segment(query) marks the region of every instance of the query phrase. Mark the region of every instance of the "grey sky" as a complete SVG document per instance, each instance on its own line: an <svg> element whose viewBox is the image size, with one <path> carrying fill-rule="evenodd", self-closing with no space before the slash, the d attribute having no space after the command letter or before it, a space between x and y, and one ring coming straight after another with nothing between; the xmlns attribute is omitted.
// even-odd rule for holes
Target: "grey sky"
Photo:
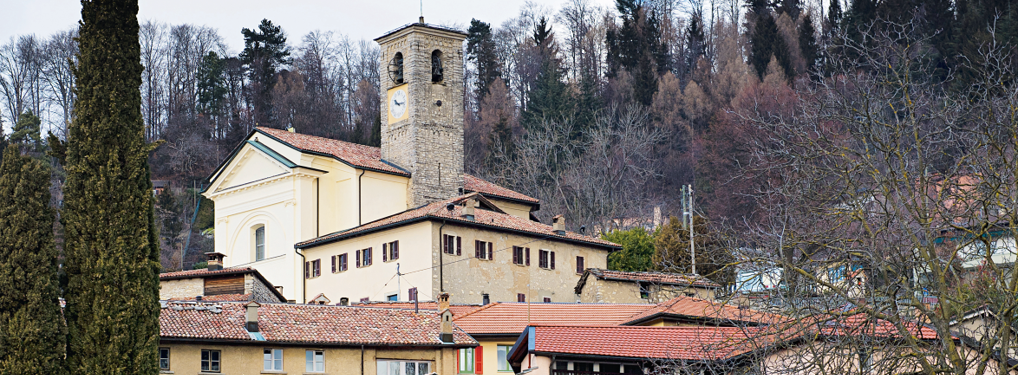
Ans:
<svg viewBox="0 0 1018 375"><path fill-rule="evenodd" d="M347 35L353 39L372 39L391 29L410 22L415 22L420 14L420 2L416 0L364 0L360 1L338 0L277 1L263 0L140 0L139 21L154 20L170 24L189 23L217 28L234 54L244 46L240 31L242 27L255 28L262 18L268 18L285 29L290 44L299 44L301 37L312 30L333 31ZM80 18L80 0L0 0L4 16L0 26L0 43L5 43L13 36L33 33L41 37L47 37L57 31L71 28ZM517 15L525 0L472 1L468 0L424 0L424 14L426 22L430 23L466 26L473 17L496 25ZM557 11L566 0L534 0ZM611 6L615 0L590 0L595 5Z"/></svg>

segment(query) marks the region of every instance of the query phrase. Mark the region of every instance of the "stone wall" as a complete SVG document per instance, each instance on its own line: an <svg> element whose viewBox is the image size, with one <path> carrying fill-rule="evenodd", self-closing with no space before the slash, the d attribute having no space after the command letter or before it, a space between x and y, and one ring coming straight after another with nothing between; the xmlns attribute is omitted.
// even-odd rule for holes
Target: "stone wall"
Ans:
<svg viewBox="0 0 1018 375"><path fill-rule="evenodd" d="M272 290L273 287L264 283L252 274L245 274L245 294L251 294L252 300L262 303L272 303L287 302L285 301L280 301L276 295Z"/></svg>
<svg viewBox="0 0 1018 375"><path fill-rule="evenodd" d="M204 279L200 278L193 278L191 279L165 280L160 282L160 300L166 300L175 298L180 299L186 299L193 300L197 296L204 295Z"/></svg>
<svg viewBox="0 0 1018 375"><path fill-rule="evenodd" d="M438 29L415 25L378 40L381 47L380 62L380 108L383 121L381 147L382 158L411 172L410 199L412 208L431 202L457 196L462 185L463 161L463 62L462 48L463 35ZM392 81L389 77L389 63L397 53L402 53L404 61L404 81L407 85L409 98L409 119L388 124L388 90L403 84ZM432 83L432 68L431 55L434 50L441 50L444 73L443 82Z"/></svg>
<svg viewBox="0 0 1018 375"><path fill-rule="evenodd" d="M641 298L641 292L640 283L627 281L605 280L589 275L580 293L580 302L587 303L662 303L679 296L690 296L702 299L713 300L714 296L714 290L709 288L698 288L682 285L660 284L645 284L647 298Z"/></svg>

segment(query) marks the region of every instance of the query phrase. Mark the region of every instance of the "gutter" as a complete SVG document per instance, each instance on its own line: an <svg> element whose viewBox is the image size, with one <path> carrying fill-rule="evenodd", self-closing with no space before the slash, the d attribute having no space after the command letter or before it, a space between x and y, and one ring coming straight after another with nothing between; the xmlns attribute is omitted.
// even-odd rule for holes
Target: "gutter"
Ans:
<svg viewBox="0 0 1018 375"><path fill-rule="evenodd" d="M444 245L443 229L446 223L444 219L443 222L439 229L439 243L440 247L439 256L439 265L440 287L440 292L444 292L444 262L443 257L445 250L443 247Z"/></svg>
<svg viewBox="0 0 1018 375"><path fill-rule="evenodd" d="M362 218L362 200L363 202L362 193L362 176L366 173L366 169L362 169L361 175L358 175L358 226L363 225Z"/></svg>
<svg viewBox="0 0 1018 375"><path fill-rule="evenodd" d="M298 251L300 248L295 248L295 253L303 259L301 264L302 268L300 272L302 279L302 298L300 304L305 304L307 300L306 299L306 282L307 278L305 274L307 265L306 264L306 259L305 255Z"/></svg>

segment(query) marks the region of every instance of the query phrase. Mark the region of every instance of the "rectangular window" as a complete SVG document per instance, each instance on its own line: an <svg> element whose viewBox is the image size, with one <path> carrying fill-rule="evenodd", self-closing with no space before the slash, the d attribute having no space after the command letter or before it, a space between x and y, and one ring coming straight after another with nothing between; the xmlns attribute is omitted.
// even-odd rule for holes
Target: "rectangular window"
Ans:
<svg viewBox="0 0 1018 375"><path fill-rule="evenodd" d="M581 274L583 273L585 269L584 264L584 258L581 256L577 256L576 259L576 272L577 274Z"/></svg>
<svg viewBox="0 0 1018 375"><path fill-rule="evenodd" d="M519 303L520 302L526 302L526 295L523 293L518 293L517 298Z"/></svg>
<svg viewBox="0 0 1018 375"><path fill-rule="evenodd" d="M324 372L324 351L320 350L306 350L306 368L305 372L312 373L319 373Z"/></svg>
<svg viewBox="0 0 1018 375"><path fill-rule="evenodd" d="M458 353L459 373L474 373L474 366L475 362L474 355L474 348L461 348Z"/></svg>
<svg viewBox="0 0 1018 375"><path fill-rule="evenodd" d="M321 261L320 259L316 259L311 262L312 264L312 276L313 278L318 277L321 275Z"/></svg>
<svg viewBox="0 0 1018 375"><path fill-rule="evenodd" d="M258 261L265 259L265 227L260 225L255 231L255 260Z"/></svg>
<svg viewBox="0 0 1018 375"><path fill-rule="evenodd" d="M357 268L370 266L372 263L372 248L371 247L356 251L357 257L355 264L356 263Z"/></svg>
<svg viewBox="0 0 1018 375"><path fill-rule="evenodd" d="M162 346L159 350L159 370L170 370L170 348L162 348Z"/></svg>
<svg viewBox="0 0 1018 375"><path fill-rule="evenodd" d="M530 250L531 249L517 246L513 246L513 263L517 265L523 265L530 266Z"/></svg>
<svg viewBox="0 0 1018 375"><path fill-rule="evenodd" d="M462 238L458 236L450 235L443 235L443 251L448 254L457 256L462 255Z"/></svg>
<svg viewBox="0 0 1018 375"><path fill-rule="evenodd" d="M340 254L338 257L338 269L340 272L347 271L348 267L348 255L349 254L345 253L344 254Z"/></svg>
<svg viewBox="0 0 1018 375"><path fill-rule="evenodd" d="M383 255L383 262L395 260L399 259L399 240L387 243L383 243L382 251Z"/></svg>
<svg viewBox="0 0 1018 375"><path fill-rule="evenodd" d="M426 375L431 373L430 362L418 361L392 360L377 360L376 365L376 375Z"/></svg>
<svg viewBox="0 0 1018 375"><path fill-rule="evenodd" d="M539 267L547 269L555 269L554 262L554 252L546 250L539 250Z"/></svg>
<svg viewBox="0 0 1018 375"><path fill-rule="evenodd" d="M398 301L398 294L392 294L387 296L387 301L394 301L392 302Z"/></svg>
<svg viewBox="0 0 1018 375"><path fill-rule="evenodd" d="M543 300L544 303L548 303L552 302L550 297L544 297Z"/></svg>
<svg viewBox="0 0 1018 375"><path fill-rule="evenodd" d="M479 240L475 240L475 257L479 259L486 260L493 260L493 243Z"/></svg>
<svg viewBox="0 0 1018 375"><path fill-rule="evenodd" d="M206 372L221 372L220 361L220 350L201 349L201 371Z"/></svg>
<svg viewBox="0 0 1018 375"><path fill-rule="evenodd" d="M310 270L311 268L310 263L309 261L305 261L304 267L305 279L309 279L310 277Z"/></svg>
<svg viewBox="0 0 1018 375"><path fill-rule="evenodd" d="M348 253L332 256L332 272L335 273L342 272L347 270L347 261Z"/></svg>
<svg viewBox="0 0 1018 375"><path fill-rule="evenodd" d="M513 346L507 345L498 345L497 350L497 358L498 364L497 371L512 371L512 369L507 361L508 355L512 350Z"/></svg>
<svg viewBox="0 0 1018 375"><path fill-rule="evenodd" d="M283 371L283 353L282 349L263 349L263 371Z"/></svg>

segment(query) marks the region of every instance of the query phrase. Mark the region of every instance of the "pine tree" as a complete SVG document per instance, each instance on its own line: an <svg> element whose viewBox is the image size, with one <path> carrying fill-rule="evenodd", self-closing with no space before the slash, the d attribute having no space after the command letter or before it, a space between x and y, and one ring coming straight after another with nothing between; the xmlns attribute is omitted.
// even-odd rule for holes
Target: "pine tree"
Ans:
<svg viewBox="0 0 1018 375"><path fill-rule="evenodd" d="M57 270L57 253L53 238L54 211L49 205L49 172L41 162L19 154L16 146L3 151L3 158L0 164L0 374L53 374L63 372L63 366L66 329L60 309Z"/></svg>
<svg viewBox="0 0 1018 375"><path fill-rule="evenodd" d="M198 93L197 104L198 113L206 115L219 115L225 99L228 90L225 85L225 77L224 75L225 63L215 52L210 51L202 60L197 73L198 86L197 84Z"/></svg>
<svg viewBox="0 0 1018 375"><path fill-rule="evenodd" d="M784 75L790 79L794 76L791 59L786 42L778 30L777 25L773 17L769 12L765 12L757 19L751 39L751 52L749 60L751 64L757 72L758 77L762 80L766 72L772 56L776 58L783 71Z"/></svg>
<svg viewBox="0 0 1018 375"><path fill-rule="evenodd" d="M141 72L137 0L92 0L82 2L78 63L74 70L76 81L75 119L69 128L65 167L67 175L62 221L65 231L64 255L67 284L64 288L66 303L65 315L68 329L67 361L69 372L76 374L157 374L157 348L159 337L159 252L149 167L146 159L152 147L144 142L144 125L141 113Z"/></svg>
<svg viewBox="0 0 1018 375"><path fill-rule="evenodd" d="M616 6L623 21L621 27L612 26L606 31L607 63L606 77L614 78L622 71L628 71L633 79L633 98L639 103L649 107L657 88L657 77L671 66L667 47L662 41L659 19L645 9L641 1L631 0L616 0Z"/></svg>
<svg viewBox="0 0 1018 375"><path fill-rule="evenodd" d="M798 31L798 39L801 55L806 63L806 68L808 73L812 74L816 67L817 60L819 55L819 51L815 35L816 30L813 24L812 16L807 13L803 19Z"/></svg>
<svg viewBox="0 0 1018 375"><path fill-rule="evenodd" d="M564 81L564 73L560 62L557 57L557 50L552 32L543 17L535 28L533 35L540 60L540 70L535 80L527 94L527 103L526 108L521 114L521 123L526 130L541 121L562 121L573 118L576 108L576 102L569 87Z"/></svg>
<svg viewBox="0 0 1018 375"><path fill-rule="evenodd" d="M477 71L477 78L475 91L476 97L479 100L488 94L488 86L497 79L502 79L501 66L498 60L490 25L473 18L468 29L467 44L467 54L468 60L475 62Z"/></svg>
<svg viewBox="0 0 1018 375"><path fill-rule="evenodd" d="M29 110L19 116L17 122L12 129L13 131L9 139L10 143L15 144L20 146L22 150L29 151L37 151L41 145L41 119Z"/></svg>
<svg viewBox="0 0 1018 375"><path fill-rule="evenodd" d="M829 4L827 15L827 24L826 26L829 33L838 28L840 25L843 15L841 4L841 0L831 0Z"/></svg>
<svg viewBox="0 0 1018 375"><path fill-rule="evenodd" d="M245 42L245 47L239 56L241 61L245 66L251 83L256 123L261 126L272 126L275 122L272 93L277 79L276 71L281 65L288 64L290 52L286 44L286 36L282 29L267 19L263 19L256 30L243 28L242 32Z"/></svg>

